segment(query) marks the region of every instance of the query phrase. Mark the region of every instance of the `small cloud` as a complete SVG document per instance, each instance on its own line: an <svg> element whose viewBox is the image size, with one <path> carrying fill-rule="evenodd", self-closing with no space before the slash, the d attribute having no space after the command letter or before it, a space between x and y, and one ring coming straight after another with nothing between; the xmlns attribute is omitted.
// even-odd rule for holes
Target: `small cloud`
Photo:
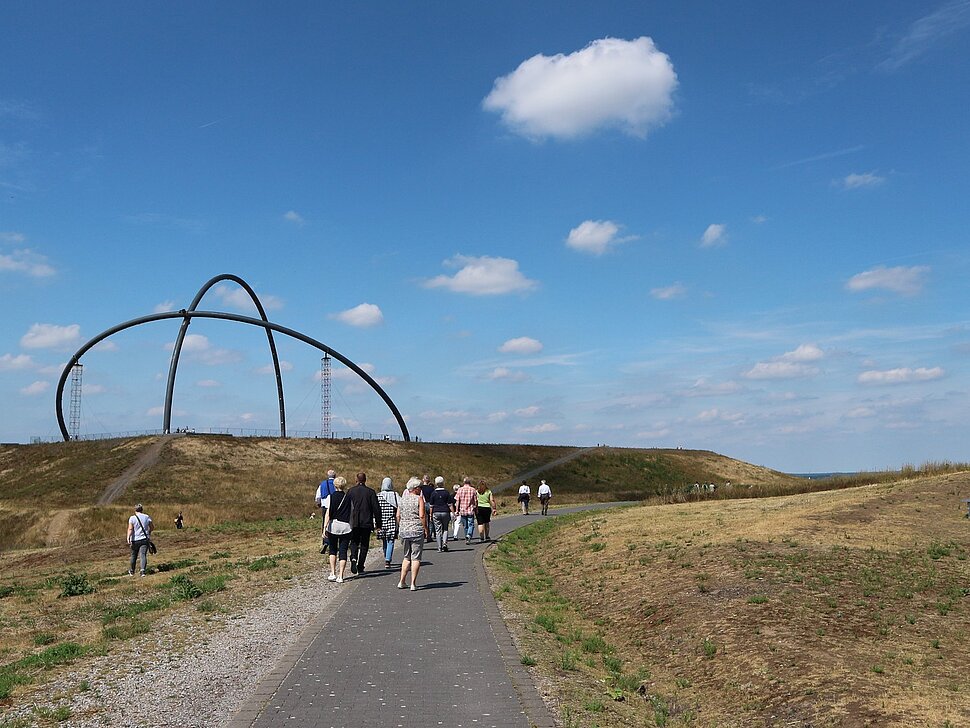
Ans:
<svg viewBox="0 0 970 728"><path fill-rule="evenodd" d="M738 383L732 380L718 383L711 383L705 378L699 378L684 394L689 397L720 396L733 394L738 392L741 388Z"/></svg>
<svg viewBox="0 0 970 728"><path fill-rule="evenodd" d="M69 347L80 340L80 327L77 323L66 326L39 323L32 325L26 334L21 338L20 343L24 348L32 349L47 348L62 348Z"/></svg>
<svg viewBox="0 0 970 728"><path fill-rule="evenodd" d="M462 420L470 417L470 413L463 410L448 410L440 411L428 410L419 414L419 420Z"/></svg>
<svg viewBox="0 0 970 728"><path fill-rule="evenodd" d="M754 224L759 225L766 223L769 219L768 217L762 214L754 216L750 219Z"/></svg>
<svg viewBox="0 0 970 728"><path fill-rule="evenodd" d="M525 433L536 434L557 432L561 429L559 425L552 423L544 423L528 427L518 428L519 433Z"/></svg>
<svg viewBox="0 0 970 728"><path fill-rule="evenodd" d="M528 407L517 409L513 412L517 417L524 418L531 418L537 416L540 412L540 408L534 405Z"/></svg>
<svg viewBox="0 0 970 728"><path fill-rule="evenodd" d="M106 391L106 387L102 385L98 384L86 384L83 388L83 394L86 396L102 394Z"/></svg>
<svg viewBox="0 0 970 728"><path fill-rule="evenodd" d="M912 296L921 292L924 284L924 280L930 268L926 266L919 266L907 267L903 266L888 268L881 265L873 269L854 275L846 284L846 289L852 292L858 292L875 289L883 289L906 296Z"/></svg>
<svg viewBox="0 0 970 728"><path fill-rule="evenodd" d="M612 221L606 220L587 220L571 230L566 241L566 245L575 250L596 255L602 255L612 247L624 242L635 240L637 236L618 237L620 227Z"/></svg>
<svg viewBox="0 0 970 728"><path fill-rule="evenodd" d="M495 381L498 380L516 382L521 382L529 379L528 375L523 372L512 370L506 367L496 367L486 375L487 379Z"/></svg>
<svg viewBox="0 0 970 728"><path fill-rule="evenodd" d="M244 288L219 284L212 291L222 303L243 312L248 312L256 310L255 305L249 294ZM256 292L264 310L278 310L283 308L283 301L276 296L269 294L260 294Z"/></svg>
<svg viewBox="0 0 970 728"><path fill-rule="evenodd" d="M300 214L293 210L290 210L283 214L283 219L288 222L298 225L303 225L305 221L303 217Z"/></svg>
<svg viewBox="0 0 970 728"><path fill-rule="evenodd" d="M880 71L893 72L920 57L945 38L957 33L970 24L970 3L965 0L949 0L931 13L921 17L912 23L905 34L897 41L887 57L877 67Z"/></svg>
<svg viewBox="0 0 970 728"><path fill-rule="evenodd" d="M530 291L537 287L538 283L525 277L519 269L518 261L506 258L482 256L476 257L458 255L446 261L444 265L460 269L454 276L440 275L424 282L426 288L444 288L453 292L474 295L499 295Z"/></svg>
<svg viewBox="0 0 970 728"><path fill-rule="evenodd" d="M859 174L857 173L852 173L841 179L833 182L833 184L846 190L865 188L878 186L885 182L885 177L880 176L871 172Z"/></svg>
<svg viewBox="0 0 970 728"><path fill-rule="evenodd" d="M673 95L678 83L676 74L668 56L658 50L650 37L641 37L631 41L614 38L598 39L575 53L550 56L538 54L521 63L515 71L496 80L492 90L483 102L484 109L500 114L504 124L515 132L533 140L548 137L563 139L576 138L604 128L617 128L633 137L644 138L648 132L665 124L673 115Z"/></svg>
<svg viewBox="0 0 970 728"><path fill-rule="evenodd" d="M707 248L721 246L727 243L727 236L726 225L722 224L710 224L701 237L700 244L701 248Z"/></svg>
<svg viewBox="0 0 970 728"><path fill-rule="evenodd" d="M212 379L204 379L196 382L196 386L202 388L217 388L222 386L220 382L216 380Z"/></svg>
<svg viewBox="0 0 970 728"><path fill-rule="evenodd" d="M146 416L153 417L162 416L165 410L163 406L158 406L150 408L146 411Z"/></svg>
<svg viewBox="0 0 970 728"><path fill-rule="evenodd" d="M814 344L801 344L794 350L783 354L780 359L787 362L812 362L820 360L824 357L824 351Z"/></svg>
<svg viewBox="0 0 970 728"><path fill-rule="evenodd" d="M870 407L860 406L846 412L845 417L852 419L860 419L873 417L877 414L875 409Z"/></svg>
<svg viewBox="0 0 970 728"><path fill-rule="evenodd" d="M927 381L938 379L944 376L945 372L940 366L930 368L898 368L884 371L872 370L861 373L858 377L857 381L862 384L873 385L888 385Z"/></svg>
<svg viewBox="0 0 970 728"><path fill-rule="evenodd" d="M213 346L206 336L198 334L187 334L183 340L182 353L191 359L210 366L221 365L240 361L242 357L240 353L232 350ZM171 352L174 348L174 342L166 343L166 349Z"/></svg>
<svg viewBox="0 0 970 728"><path fill-rule="evenodd" d="M97 351L107 353L119 351L119 346L115 342L108 340L104 340L96 344L92 349L92 351Z"/></svg>
<svg viewBox="0 0 970 728"><path fill-rule="evenodd" d="M56 274L55 269L49 264L46 256L37 253L29 249L19 249L8 253L0 254L0 272L20 273L35 278L43 278L50 277ZM4 235L14 236L20 234L4 233Z"/></svg>
<svg viewBox="0 0 970 728"><path fill-rule="evenodd" d="M21 244L26 242L26 237L23 233L8 231L4 232L0 231L0 243Z"/></svg>
<svg viewBox="0 0 970 728"><path fill-rule="evenodd" d="M275 369L272 363L256 369L255 372L258 374L275 374ZM292 371L293 366L289 361L283 360L279 360L280 371L283 372Z"/></svg>
<svg viewBox="0 0 970 728"><path fill-rule="evenodd" d="M760 362L742 375L746 378L755 380L778 379L787 379L808 377L816 375L819 371L816 367L812 367L805 364L787 361L774 361L770 362Z"/></svg>
<svg viewBox="0 0 970 728"><path fill-rule="evenodd" d="M155 306L152 313L162 313L171 312L177 310L176 308L175 301L168 300L160 303Z"/></svg>
<svg viewBox="0 0 970 728"><path fill-rule="evenodd" d="M652 288L649 295L658 300L671 300L683 297L687 293L687 288L678 282L666 287Z"/></svg>
<svg viewBox="0 0 970 728"><path fill-rule="evenodd" d="M499 412L494 412L487 415L486 420L491 423L496 423L504 421L508 418L508 413L503 411L497 411Z"/></svg>
<svg viewBox="0 0 970 728"><path fill-rule="evenodd" d="M35 396L46 392L50 386L49 382L43 381L35 381L27 386L20 389L20 393L25 396Z"/></svg>
<svg viewBox="0 0 970 728"><path fill-rule="evenodd" d="M543 350L543 344L534 338L526 337L518 337L506 341L499 347L498 351L502 353L527 354L535 354Z"/></svg>
<svg viewBox="0 0 970 728"><path fill-rule="evenodd" d="M357 306L339 313L329 315L330 319L337 320L348 325L361 328L369 328L383 323L384 319L381 309L376 305L368 303L362 303Z"/></svg>
<svg viewBox="0 0 970 728"><path fill-rule="evenodd" d="M12 371L29 369L34 367L35 365L32 359L29 355L21 354L17 355L5 354L0 357L0 371Z"/></svg>

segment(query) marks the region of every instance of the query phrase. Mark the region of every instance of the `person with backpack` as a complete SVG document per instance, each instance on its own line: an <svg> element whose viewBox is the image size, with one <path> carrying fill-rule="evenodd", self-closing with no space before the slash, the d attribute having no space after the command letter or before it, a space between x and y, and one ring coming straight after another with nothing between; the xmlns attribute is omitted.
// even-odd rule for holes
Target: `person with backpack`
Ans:
<svg viewBox="0 0 970 728"><path fill-rule="evenodd" d="M127 539L131 552L128 575L133 576L136 563L140 559L140 576L145 577L147 566L147 556L154 526L153 522L150 516L144 513L142 504L136 504L134 514L128 519L127 534Z"/></svg>

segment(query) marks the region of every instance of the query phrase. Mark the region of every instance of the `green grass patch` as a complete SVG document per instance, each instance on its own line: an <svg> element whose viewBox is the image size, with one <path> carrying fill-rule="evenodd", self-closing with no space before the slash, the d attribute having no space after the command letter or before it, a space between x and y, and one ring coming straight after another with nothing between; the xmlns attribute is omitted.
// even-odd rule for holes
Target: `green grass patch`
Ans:
<svg viewBox="0 0 970 728"><path fill-rule="evenodd" d="M66 642L48 648L37 654L28 656L9 664L0 667L0 700L7 699L15 686L29 684L33 678L33 673L42 670L48 670L58 665L69 664L86 653L88 649L74 642Z"/></svg>

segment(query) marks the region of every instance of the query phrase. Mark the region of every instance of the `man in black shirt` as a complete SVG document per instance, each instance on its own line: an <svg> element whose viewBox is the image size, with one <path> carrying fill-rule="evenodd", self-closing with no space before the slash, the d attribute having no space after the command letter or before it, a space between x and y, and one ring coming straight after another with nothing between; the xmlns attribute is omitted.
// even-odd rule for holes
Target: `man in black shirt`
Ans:
<svg viewBox="0 0 970 728"><path fill-rule="evenodd" d="M355 574L363 573L371 535L375 528L380 529L382 525L382 520L379 502L375 491L366 485L366 473L360 472L356 475L357 481L356 485L348 491L347 496L351 504L351 527L350 560L351 572Z"/></svg>

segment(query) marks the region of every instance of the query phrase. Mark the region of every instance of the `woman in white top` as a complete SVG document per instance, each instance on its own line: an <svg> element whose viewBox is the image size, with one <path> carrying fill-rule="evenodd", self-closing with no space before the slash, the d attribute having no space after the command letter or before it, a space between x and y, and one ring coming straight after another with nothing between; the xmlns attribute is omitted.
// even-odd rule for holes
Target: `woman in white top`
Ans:
<svg viewBox="0 0 970 728"><path fill-rule="evenodd" d="M524 481L518 490L518 500L521 505L523 515L529 515L529 502L531 498L531 490L527 483Z"/></svg>
<svg viewBox="0 0 970 728"><path fill-rule="evenodd" d="M128 576L133 576L136 562L140 557L140 576L145 577L147 566L147 554L151 535L154 529L154 525L151 517L144 513L142 505L135 505L135 513L128 519L127 534L127 541L131 550L130 563L128 571Z"/></svg>

